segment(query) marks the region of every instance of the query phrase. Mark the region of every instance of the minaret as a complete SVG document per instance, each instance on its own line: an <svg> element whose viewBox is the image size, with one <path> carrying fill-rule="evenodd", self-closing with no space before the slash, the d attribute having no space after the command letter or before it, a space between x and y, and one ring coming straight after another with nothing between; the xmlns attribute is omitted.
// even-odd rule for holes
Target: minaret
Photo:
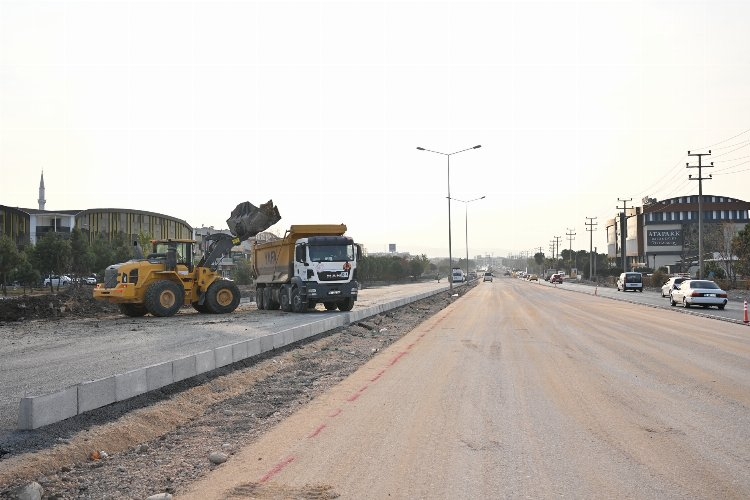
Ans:
<svg viewBox="0 0 750 500"><path fill-rule="evenodd" d="M39 206L39 210L44 210L46 201L45 198L45 191L43 175L43 171L42 171L40 183L39 188L39 197L38 202Z"/></svg>

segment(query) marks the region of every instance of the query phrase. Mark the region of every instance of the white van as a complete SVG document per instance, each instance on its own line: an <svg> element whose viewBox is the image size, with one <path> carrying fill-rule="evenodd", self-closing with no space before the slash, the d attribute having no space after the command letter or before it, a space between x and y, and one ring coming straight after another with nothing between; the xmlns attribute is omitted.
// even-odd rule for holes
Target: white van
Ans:
<svg viewBox="0 0 750 500"><path fill-rule="evenodd" d="M451 279L453 283L463 283L465 280L464 271L458 268L453 268L452 271L451 275Z"/></svg>
<svg viewBox="0 0 750 500"><path fill-rule="evenodd" d="M638 272L624 272L626 273L621 273L616 282L617 291L636 291L643 292L643 285L642 274Z"/></svg>

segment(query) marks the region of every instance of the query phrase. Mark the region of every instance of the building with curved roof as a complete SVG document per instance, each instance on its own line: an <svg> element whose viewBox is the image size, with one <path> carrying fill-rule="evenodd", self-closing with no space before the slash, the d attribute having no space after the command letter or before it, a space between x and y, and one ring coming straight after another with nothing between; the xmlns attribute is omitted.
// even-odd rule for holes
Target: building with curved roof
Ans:
<svg viewBox="0 0 750 500"><path fill-rule="evenodd" d="M656 269L669 266L670 270L695 273L698 257L698 231L699 211L698 194L659 200L644 197L642 207L629 208L626 213L626 258L628 270L642 267ZM704 254L722 254L729 258L728 245L732 238L750 222L750 202L724 196L703 195L702 208ZM610 219L607 223L608 256L621 257L620 223L615 219Z"/></svg>

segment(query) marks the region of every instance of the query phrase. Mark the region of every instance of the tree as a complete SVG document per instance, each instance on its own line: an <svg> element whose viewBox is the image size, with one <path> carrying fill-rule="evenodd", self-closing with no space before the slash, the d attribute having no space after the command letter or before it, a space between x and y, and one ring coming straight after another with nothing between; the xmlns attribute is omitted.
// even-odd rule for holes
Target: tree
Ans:
<svg viewBox="0 0 750 500"><path fill-rule="evenodd" d="M48 233L36 245L34 254L35 266L45 276L56 275L60 275L69 270L71 261L71 247L70 242L64 239L57 233ZM58 291L62 280L58 280Z"/></svg>
<svg viewBox="0 0 750 500"><path fill-rule="evenodd" d="M232 272L232 279L239 285L247 285L252 284L253 280L252 279L253 273L251 259L239 258L234 259L234 268Z"/></svg>
<svg viewBox="0 0 750 500"><path fill-rule="evenodd" d="M543 266L545 259L545 254L541 252L537 252L534 256L534 260L537 265L539 266L540 270L540 274L543 274Z"/></svg>
<svg viewBox="0 0 750 500"><path fill-rule="evenodd" d="M0 238L0 277L3 295L7 295L7 280L8 276L16 267L21 262L21 257L14 242L6 235L2 235Z"/></svg>
<svg viewBox="0 0 750 500"><path fill-rule="evenodd" d="M90 274L92 270L95 258L88 241L82 233L79 228L75 227L72 232L70 241L71 249L71 269L73 273L79 277Z"/></svg>
<svg viewBox="0 0 750 500"><path fill-rule="evenodd" d="M746 277L750 274L750 223L733 238L731 247L733 253L737 258L737 263L736 268L739 273Z"/></svg>
<svg viewBox="0 0 750 500"><path fill-rule="evenodd" d="M115 259L115 255L111 245L103 235L99 234L91 246L94 259L93 264L93 268L98 274L109 266L117 262Z"/></svg>

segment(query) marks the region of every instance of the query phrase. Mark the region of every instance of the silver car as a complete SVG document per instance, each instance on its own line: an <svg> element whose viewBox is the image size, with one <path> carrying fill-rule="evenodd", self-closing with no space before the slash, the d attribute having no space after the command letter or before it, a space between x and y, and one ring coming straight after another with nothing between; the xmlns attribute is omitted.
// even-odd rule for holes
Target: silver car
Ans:
<svg viewBox="0 0 750 500"><path fill-rule="evenodd" d="M713 306L717 306L720 311L724 309L727 303L727 293L718 286L715 282L708 280L698 280L688 279L679 284L676 288L671 291L670 305L674 306L680 303L683 307L688 308L694 305L706 308Z"/></svg>
<svg viewBox="0 0 750 500"><path fill-rule="evenodd" d="M678 285L689 278L683 277L672 277L661 287L661 297L670 297L671 291L675 289L677 284Z"/></svg>

